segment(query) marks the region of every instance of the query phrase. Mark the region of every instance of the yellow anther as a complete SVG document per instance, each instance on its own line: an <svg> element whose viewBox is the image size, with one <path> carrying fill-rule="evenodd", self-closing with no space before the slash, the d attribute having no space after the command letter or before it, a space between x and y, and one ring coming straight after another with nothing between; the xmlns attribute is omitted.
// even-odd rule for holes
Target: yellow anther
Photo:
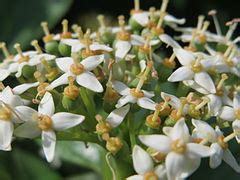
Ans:
<svg viewBox="0 0 240 180"><path fill-rule="evenodd" d="M14 47L19 55L21 56L19 57L24 57L21 47L19 43L16 43L14 46Z"/></svg>
<svg viewBox="0 0 240 180"><path fill-rule="evenodd" d="M195 108L195 110L199 111L197 110L199 110L204 106L210 101L209 98L205 97L203 97L202 100L202 102L198 104Z"/></svg>
<svg viewBox="0 0 240 180"><path fill-rule="evenodd" d="M0 48L1 48L6 59L12 59L12 56L8 50L6 46L6 43L4 42L0 42Z"/></svg>
<svg viewBox="0 0 240 180"><path fill-rule="evenodd" d="M35 48L38 53L38 54L42 54L42 51L40 46L39 45L37 40L33 40L31 43L31 45Z"/></svg>
<svg viewBox="0 0 240 180"><path fill-rule="evenodd" d="M50 117L46 115L42 115L38 117L38 126L41 130L46 131L50 130L50 128L51 130L53 125L52 121L51 117Z"/></svg>
<svg viewBox="0 0 240 180"><path fill-rule="evenodd" d="M69 84L68 86L64 88L64 95L68 97L73 100L75 100L79 95L79 89L75 84L74 86L75 78L71 76L68 77Z"/></svg>
<svg viewBox="0 0 240 180"><path fill-rule="evenodd" d="M62 31L63 33L67 33L68 31L68 20L66 19L65 18L62 22L63 30Z"/></svg>
<svg viewBox="0 0 240 180"><path fill-rule="evenodd" d="M123 144L120 138L116 137L112 137L108 139L106 145L106 149L112 153L115 154L122 148Z"/></svg>
<svg viewBox="0 0 240 180"><path fill-rule="evenodd" d="M217 90L221 89L223 87L224 83L224 81L228 79L227 73L226 75L225 73L221 75L221 80L219 82L217 86Z"/></svg>
<svg viewBox="0 0 240 180"><path fill-rule="evenodd" d="M10 121L12 116L12 110L6 106L4 105L3 104L1 108L0 106L0 118L1 120Z"/></svg>
<svg viewBox="0 0 240 180"><path fill-rule="evenodd" d="M144 92L140 90L138 91L137 92L135 88L131 88L133 89L130 89L130 94L135 97L137 98L141 98L144 97Z"/></svg>
<svg viewBox="0 0 240 180"><path fill-rule="evenodd" d="M70 67L70 71L75 75L79 75L83 73L84 71L85 70L83 65L79 63L77 64L72 64Z"/></svg>
<svg viewBox="0 0 240 180"><path fill-rule="evenodd" d="M37 97L40 96L40 97L44 96L47 90L46 89L49 85L49 83L45 82L41 82L37 88L37 93L38 91ZM37 100L37 99L38 98L34 99Z"/></svg>
<svg viewBox="0 0 240 180"><path fill-rule="evenodd" d="M106 28L105 22L104 19L104 15L101 14L97 16L97 19L99 23L101 28Z"/></svg>

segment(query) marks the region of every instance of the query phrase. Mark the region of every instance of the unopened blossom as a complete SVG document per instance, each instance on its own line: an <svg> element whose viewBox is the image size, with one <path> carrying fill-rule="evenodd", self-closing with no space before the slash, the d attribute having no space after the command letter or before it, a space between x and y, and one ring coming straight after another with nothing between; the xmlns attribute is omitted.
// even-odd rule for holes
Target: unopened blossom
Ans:
<svg viewBox="0 0 240 180"><path fill-rule="evenodd" d="M10 87L6 87L0 94L0 149L6 151L11 150L11 144L12 136L14 128L14 123L19 123L22 121L21 120L16 114L16 107L19 106L23 105L23 103L22 99L18 96L13 94L13 93Z"/></svg>
<svg viewBox="0 0 240 180"><path fill-rule="evenodd" d="M219 117L224 120L231 121L233 121L232 126L233 129L236 134L236 139L239 144L240 142L240 97L239 93L235 92L234 95L233 99L233 103L232 107L230 106L224 106L221 113Z"/></svg>
<svg viewBox="0 0 240 180"><path fill-rule="evenodd" d="M212 143L210 147L212 150L213 154L211 154L210 159L210 167L212 168L216 168L222 163L222 159L224 161L230 166L237 172L240 173L240 167L237 162L230 150L229 150L227 141L228 141L223 135L223 134L219 128L220 127L216 127L215 130L207 123L203 121L193 119L192 122L195 128L193 131L193 138L201 139L203 141Z"/></svg>
<svg viewBox="0 0 240 180"><path fill-rule="evenodd" d="M173 180L181 178L186 178L192 174L200 166L200 162L202 157L209 157L212 153L209 147L195 143L191 142L191 137L187 126L184 119L180 119L174 126L170 131L163 131L165 132L169 132L165 135L156 134L150 135L140 135L139 138L142 143L151 148L157 151L166 155L165 163L167 174L168 180Z"/></svg>
<svg viewBox="0 0 240 180"><path fill-rule="evenodd" d="M58 86L68 84L68 77L71 76L76 78L76 81L79 85L96 92L102 92L103 88L101 84L97 79L96 77L91 71L95 69L98 65L102 63L104 59L104 55L98 55L94 56L90 56L84 59L80 62L77 56L72 57L67 57L57 58L56 61L57 66L65 73L52 82L48 88L51 89L58 87Z"/></svg>
<svg viewBox="0 0 240 180"><path fill-rule="evenodd" d="M55 131L63 131L70 128L78 125L83 121L85 117L81 115L64 112L55 113L55 107L53 99L51 94L47 92L42 99L38 107L38 111L26 106L20 106L16 107L17 113L19 117L25 121L21 126L17 127L14 133L17 136L27 138L33 138L37 137L41 134L43 150L45 155L48 162L52 161L54 157L56 141L56 135Z"/></svg>
<svg viewBox="0 0 240 180"><path fill-rule="evenodd" d="M165 166L161 164L154 167L154 163L152 159L148 153L139 146L137 145L135 145L133 149L132 157L133 159L133 164L134 168L137 173L137 175L133 175L127 178L127 180L137 180L152 179L167 180L166 171L166 170Z"/></svg>

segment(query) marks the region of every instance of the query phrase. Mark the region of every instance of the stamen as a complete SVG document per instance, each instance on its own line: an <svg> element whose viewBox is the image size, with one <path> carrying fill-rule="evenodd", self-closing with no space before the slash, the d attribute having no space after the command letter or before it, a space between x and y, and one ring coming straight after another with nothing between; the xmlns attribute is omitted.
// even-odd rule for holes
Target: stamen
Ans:
<svg viewBox="0 0 240 180"><path fill-rule="evenodd" d="M78 37L79 41L80 40L84 39L84 35L81 27L80 25L77 29Z"/></svg>
<svg viewBox="0 0 240 180"><path fill-rule="evenodd" d="M79 89L75 84L74 86L75 78L73 76L69 76L68 78L69 84L68 86L64 88L64 95L68 97L73 100L75 100L79 95Z"/></svg>
<svg viewBox="0 0 240 180"><path fill-rule="evenodd" d="M223 56L226 58L228 57L232 50L234 46L235 45L231 43L226 50Z"/></svg>
<svg viewBox="0 0 240 180"><path fill-rule="evenodd" d="M43 29L45 36L51 35L50 34L50 32L48 27L48 23L46 22L42 22L41 25Z"/></svg>
<svg viewBox="0 0 240 180"><path fill-rule="evenodd" d="M86 33L84 35L84 39L86 47L86 52L90 52L91 50L90 51L90 46L91 42L90 37L91 30L89 29L87 29Z"/></svg>
<svg viewBox="0 0 240 180"><path fill-rule="evenodd" d="M34 71L34 75L35 79L40 83L42 83L46 80L45 79L41 72L40 71L36 71L35 73Z"/></svg>
<svg viewBox="0 0 240 180"><path fill-rule="evenodd" d="M197 110L199 110L204 106L210 101L209 98L205 97L202 98L203 101L195 107L195 110L199 111Z"/></svg>
<svg viewBox="0 0 240 180"><path fill-rule="evenodd" d="M150 7L149 9L150 17L150 21L153 22L154 22L155 17L155 13L156 9L155 7Z"/></svg>
<svg viewBox="0 0 240 180"><path fill-rule="evenodd" d="M12 59L12 56L8 50L6 46L6 43L5 42L1 42L0 44L0 48L1 48L6 59Z"/></svg>
<svg viewBox="0 0 240 180"><path fill-rule="evenodd" d="M213 17L214 24L216 29L217 34L221 36L222 34L219 22L217 16L216 17L217 11L216 10L212 10L208 12L208 16L209 15Z"/></svg>
<svg viewBox="0 0 240 180"><path fill-rule="evenodd" d="M202 29L200 32L201 35L203 35L206 31L210 24L210 22L208 21L204 21Z"/></svg>
<svg viewBox="0 0 240 180"><path fill-rule="evenodd" d="M163 0L160 10L160 16L157 26L158 29L161 28L162 24L163 24L164 18L166 14L166 10L169 2L169 0Z"/></svg>
<svg viewBox="0 0 240 180"><path fill-rule="evenodd" d="M107 28L106 27L104 19L104 15L100 14L102 15L98 15L97 18L99 22L101 28L103 29Z"/></svg>
<svg viewBox="0 0 240 180"><path fill-rule="evenodd" d="M223 142L226 143L230 141L231 139L235 138L236 134L235 132L234 132L230 134L223 139Z"/></svg>
<svg viewBox="0 0 240 180"><path fill-rule="evenodd" d="M169 59L169 62L174 62L176 57L176 54L174 53L173 52Z"/></svg>
<svg viewBox="0 0 240 180"><path fill-rule="evenodd" d="M139 0L134 0L134 8L137 12L140 8L140 4Z"/></svg>
<svg viewBox="0 0 240 180"><path fill-rule="evenodd" d="M152 60L151 62L150 60L147 64L147 66L143 75L141 76L137 86L135 90L135 92L140 92L142 87L144 83L147 78L148 75L152 68L153 64Z"/></svg>
<svg viewBox="0 0 240 180"><path fill-rule="evenodd" d="M121 16L118 16L118 22L122 32L125 32L125 17L123 15L119 15Z"/></svg>
<svg viewBox="0 0 240 180"><path fill-rule="evenodd" d="M67 33L68 31L68 20L64 19L62 22L63 30L62 31L63 33Z"/></svg>
<svg viewBox="0 0 240 180"><path fill-rule="evenodd" d="M205 19L205 16L203 15L199 15L198 18L197 29L196 27L197 31L200 31L202 27L204 19Z"/></svg>
<svg viewBox="0 0 240 180"><path fill-rule="evenodd" d="M42 54L42 51L40 46L39 45L37 40L33 40L31 43L31 45L35 48L38 53L38 54Z"/></svg>
<svg viewBox="0 0 240 180"><path fill-rule="evenodd" d="M221 79L218 84L217 87L218 90L222 88L224 84L224 81L228 79L228 78L227 74L222 74L221 77Z"/></svg>
<svg viewBox="0 0 240 180"><path fill-rule="evenodd" d="M233 34L237 27L237 24L239 23L232 21L228 22L227 21L226 25L229 26L229 30L227 32L225 36L225 37L228 42L231 38Z"/></svg>
<svg viewBox="0 0 240 180"><path fill-rule="evenodd" d="M14 47L19 55L20 55L21 58L24 58L25 56L23 54L21 47L19 43L16 43L14 46Z"/></svg>
<svg viewBox="0 0 240 180"><path fill-rule="evenodd" d="M71 27L74 33L78 33L78 28L80 27L76 24L73 24Z"/></svg>

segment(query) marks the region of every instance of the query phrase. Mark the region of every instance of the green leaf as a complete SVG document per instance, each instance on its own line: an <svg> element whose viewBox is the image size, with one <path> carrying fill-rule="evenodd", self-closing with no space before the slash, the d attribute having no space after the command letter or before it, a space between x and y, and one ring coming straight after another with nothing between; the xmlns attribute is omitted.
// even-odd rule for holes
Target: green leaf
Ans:
<svg viewBox="0 0 240 180"><path fill-rule="evenodd" d="M7 45L12 47L15 42L21 43L23 49L29 46L31 39L39 39L43 33L40 24L41 21L48 21L50 28L54 27L61 19L65 14L69 8L73 1L71 0L39 0L41 1L23 0L12 1L6 0L1 0L0 13L0 22L1 26L0 33L0 40L7 42Z"/></svg>

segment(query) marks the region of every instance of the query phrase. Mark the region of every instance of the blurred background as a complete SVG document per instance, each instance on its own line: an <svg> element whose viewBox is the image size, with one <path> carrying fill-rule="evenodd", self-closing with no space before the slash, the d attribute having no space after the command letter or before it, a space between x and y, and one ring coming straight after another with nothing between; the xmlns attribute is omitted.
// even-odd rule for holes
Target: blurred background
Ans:
<svg viewBox="0 0 240 180"><path fill-rule="evenodd" d="M30 48L30 44L31 40L36 39L40 40L43 34L40 24L41 21L48 21L51 32L57 32L61 31L61 20L66 17L71 24L76 23L80 24L84 28L89 27L94 30L98 24L95 15L102 14L106 15L109 24L116 24L117 15L122 14L128 16L129 10L133 8L133 0L41 0L37 1L29 0L0 0L0 41L5 41L11 50L14 43L20 42L24 50ZM85 144L80 142L59 142L57 145L57 159L51 164L47 164L41 152L41 143L37 141L20 139L14 141L12 145L14 149L10 152L0 152L0 180L6 180L15 179L22 180L35 179L40 180L57 179L80 180L85 180L106 179L107 173L111 172L106 168L105 157L106 152L98 146L91 144L86 148ZM240 0L170 0L170 4L168 8L168 12L179 18L183 17L187 19L186 26L195 26L197 22L197 18L199 14L207 15L209 10L214 9L218 10L218 16L224 33L225 29L225 22L239 16ZM203 161L201 167L190 179L239 179L240 176L224 164L214 171L208 168L208 162ZM141 9L148 9L152 6L159 8L161 4L161 0L141 0ZM240 158L239 147L236 147L234 153L240 163ZM214 33L214 28L212 24L210 27Z"/></svg>

